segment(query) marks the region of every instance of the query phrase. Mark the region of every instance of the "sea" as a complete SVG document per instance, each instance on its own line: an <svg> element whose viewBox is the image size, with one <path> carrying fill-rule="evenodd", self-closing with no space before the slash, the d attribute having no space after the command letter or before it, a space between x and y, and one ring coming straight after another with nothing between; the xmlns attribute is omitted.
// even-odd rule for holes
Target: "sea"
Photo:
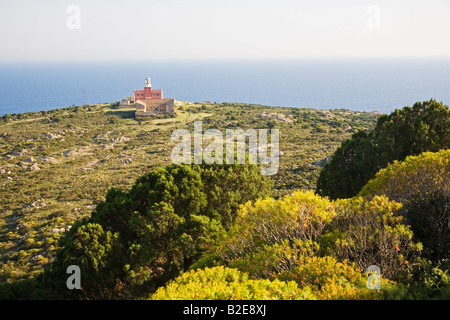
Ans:
<svg viewBox="0 0 450 320"><path fill-rule="evenodd" d="M287 107L325 109L347 109L359 111L389 113L402 107L433 98L446 104L450 105L450 59L314 59L292 60L171 60L125 61L29 62L0 62L0 115L48 110L88 104L113 103L133 94L133 90L144 88L144 79L150 76L153 88L163 90L164 98L193 102L234 102Z"/></svg>

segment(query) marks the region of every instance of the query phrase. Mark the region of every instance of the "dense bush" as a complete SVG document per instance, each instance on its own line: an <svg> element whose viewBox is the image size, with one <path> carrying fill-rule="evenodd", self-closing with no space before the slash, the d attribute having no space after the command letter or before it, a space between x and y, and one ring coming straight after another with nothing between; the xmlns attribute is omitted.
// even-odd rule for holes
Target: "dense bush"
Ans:
<svg viewBox="0 0 450 320"><path fill-rule="evenodd" d="M310 192L296 192L277 201L271 198L262 199L242 205L235 224L217 247L195 264L192 268L203 268L218 265L223 265L234 268L246 273L253 279L260 279L296 281L300 288L310 288L318 299L380 299L389 296L404 296L402 288L386 280L382 281L382 291L372 291L367 288L367 276L365 272L370 265L380 266L382 278L388 278L404 276L409 262L420 249L420 244L413 244L412 233L408 226L401 224L402 218L394 214L402 205L383 197L375 197L367 201L362 197L334 202Z"/></svg>
<svg viewBox="0 0 450 320"><path fill-rule="evenodd" d="M402 271L414 253L421 249L420 244L414 244L412 240L412 232L407 225L402 224L402 217L394 214L402 205L383 197L377 196L368 200L357 198L332 202L311 192L296 192L277 201L271 198L258 200L254 203L247 203L241 207L236 224L222 241L216 253L217 257L229 265L239 267L257 277L266 277L299 264L296 260L301 255L313 256L316 254L333 256L341 262L345 260L354 262L361 271L372 265L378 265L386 277L391 277Z"/></svg>
<svg viewBox="0 0 450 320"><path fill-rule="evenodd" d="M411 266L411 269L408 275L410 278L403 281L408 284L408 289L406 298L411 299L429 299L450 300L450 260L446 259L441 261L435 262L420 259L415 265Z"/></svg>
<svg viewBox="0 0 450 320"><path fill-rule="evenodd" d="M236 268L244 272L247 272L252 278L261 279L273 279L277 278L279 274L289 272L293 268L303 263L306 258L314 256L319 252L319 244L311 240L305 241L300 240L290 241L288 239L284 239L279 242L272 245L265 245L265 244L242 256L238 256L232 259L227 261L228 266Z"/></svg>
<svg viewBox="0 0 450 320"><path fill-rule="evenodd" d="M271 184L266 182L267 178L256 174L260 170L255 166L228 166L224 169L216 167L204 169L198 166L172 165L151 172L139 178L128 192L113 188L106 194L106 200L98 204L91 217L74 225L62 242L62 249L59 253L51 271L43 278L50 280L52 272L57 279L69 265L74 264L80 266L83 276L83 289L79 292L66 294L89 298L111 298L134 297L154 290L183 272L207 250L218 242L224 232L224 225L231 222L239 201L256 200L260 192L265 195L270 191ZM241 189L237 186L232 190L215 191L215 186L225 183L231 179L236 179L242 183ZM231 196L228 203L217 198L222 194ZM54 285L50 281L49 288Z"/></svg>
<svg viewBox="0 0 450 320"><path fill-rule="evenodd" d="M208 165L204 164L200 166L200 172L203 183L208 205L209 214L220 219L224 228L228 230L234 223L240 205L248 201L266 197L272 195L273 184L273 180L266 176L261 176L260 170L254 165L234 165L230 164L216 165Z"/></svg>
<svg viewBox="0 0 450 320"><path fill-rule="evenodd" d="M150 298L154 300L290 300L295 299L299 300L312 299L316 298L307 287L300 291L294 281L286 282L278 280L255 280L249 279L247 274L231 268L219 267L214 268L206 268L202 270L192 270L171 281L164 287L159 288Z"/></svg>
<svg viewBox="0 0 450 320"><path fill-rule="evenodd" d="M436 153L426 152L418 156L407 157L405 161L401 162L396 161L376 174L376 177L367 183L360 193L361 196L369 197L382 194L404 205L397 213L405 217L405 223L411 226L415 238L423 243L424 247L423 255L428 258L437 261L450 258L450 148Z"/></svg>
<svg viewBox="0 0 450 320"><path fill-rule="evenodd" d="M383 291L369 289L367 285L367 277L362 274L361 270L356 269L354 265L347 262L338 262L331 256L319 257L313 257L303 257L295 267L288 271L279 274L278 279L285 281L296 281L300 288L306 288L310 287L312 291L318 299L349 299L353 300L358 299L380 299L384 297ZM387 281L383 281L384 286Z"/></svg>
<svg viewBox="0 0 450 320"><path fill-rule="evenodd" d="M334 256L340 261L348 260L354 262L359 269L364 270L371 265L377 265L385 277L391 278L405 271L410 259L423 248L420 243L416 244L412 241L413 233L407 225L402 224L402 217L395 214L401 208L401 204L389 200L385 197L376 196L372 199L367 201L360 197L339 200L335 202L337 215L329 225L324 235L321 239L321 246L324 253Z"/></svg>
<svg viewBox="0 0 450 320"><path fill-rule="evenodd" d="M300 288L310 290L319 299L379 299L383 297L382 291L372 291L367 288L367 276L363 275L363 271L358 269L347 261L337 262L335 258L328 256L321 257L316 255L319 249L319 245L311 241L297 241L289 245L289 241L285 240L280 244L275 244L271 246L264 246L252 254L248 254L243 257L229 261L229 266L236 268L241 271L248 273L251 278L290 281L295 281Z"/></svg>
<svg viewBox="0 0 450 320"><path fill-rule="evenodd" d="M306 192L298 191L279 200L271 198L262 199L258 200L254 203L248 202L239 209L238 217L234 226L223 242L223 249L221 253L223 259L228 261L246 254L256 252L259 248L279 243L286 239L291 242L298 240L310 240L315 241L319 239L326 224L329 223L335 214L333 205L325 198L315 195L312 191Z"/></svg>
<svg viewBox="0 0 450 320"><path fill-rule="evenodd" d="M368 133L362 132L355 133L350 140L345 141L335 152L330 162L324 166L317 181L316 192L323 196L328 196L334 199L339 198L349 198L358 194L362 187L381 169L394 160L403 160L409 155L417 155L426 151L436 152L441 149L450 148L450 112L449 107L433 99L422 103L418 102L411 107L406 107L396 110L389 115L383 115L378 119L376 127Z"/></svg>

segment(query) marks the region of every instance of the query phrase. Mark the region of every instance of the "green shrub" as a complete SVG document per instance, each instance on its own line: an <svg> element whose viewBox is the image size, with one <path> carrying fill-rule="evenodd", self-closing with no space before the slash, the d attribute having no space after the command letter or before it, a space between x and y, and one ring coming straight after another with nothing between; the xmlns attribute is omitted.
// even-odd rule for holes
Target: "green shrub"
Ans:
<svg viewBox="0 0 450 320"><path fill-rule="evenodd" d="M376 195L384 195L404 205L397 213L404 217L405 223L409 224L414 233L415 240L422 242L424 247L423 255L429 259L436 261L450 258L450 148L435 153L425 152L418 156L409 156L402 162L396 161L378 172L374 179L370 180L360 192L360 196L369 197Z"/></svg>
<svg viewBox="0 0 450 320"><path fill-rule="evenodd" d="M417 102L411 107L405 107L401 109L397 109L389 115L383 115L379 117L376 127L368 133L364 132L356 132L351 139L344 141L334 154L331 161L324 166L317 181L317 186L316 190L320 195L329 196L333 199L342 198L348 198L356 195L367 182L375 176L376 172L385 167L394 160L403 161L408 155L417 155L426 151L436 152L441 149L450 148L450 112L449 107L431 98L431 101Z"/></svg>
<svg viewBox="0 0 450 320"><path fill-rule="evenodd" d="M223 224L235 215L239 201L255 200L260 191L266 190L272 184L264 184L264 178L255 174L259 169L255 166L251 167L215 166L204 168L194 165L172 165L157 169L139 178L128 192L113 188L107 193L105 201L100 202L92 213L91 217L73 226L62 243L62 248L47 278L51 278L72 264L78 264L83 271L100 277L84 277L86 291L81 293L82 297L97 298L132 298L154 290L185 271L208 250L217 244L224 232ZM82 241L86 228L92 229L93 236L99 232L98 238ZM238 183L242 182L242 186L230 184L222 189L215 188L235 179ZM112 250L117 257L114 261L109 260L108 250ZM220 197L224 193L229 196Z"/></svg>
<svg viewBox="0 0 450 320"><path fill-rule="evenodd" d="M408 285L408 299L429 299L450 300L450 260L445 260L437 262L428 261L424 259L420 259L415 265L411 266L410 278L405 281Z"/></svg>

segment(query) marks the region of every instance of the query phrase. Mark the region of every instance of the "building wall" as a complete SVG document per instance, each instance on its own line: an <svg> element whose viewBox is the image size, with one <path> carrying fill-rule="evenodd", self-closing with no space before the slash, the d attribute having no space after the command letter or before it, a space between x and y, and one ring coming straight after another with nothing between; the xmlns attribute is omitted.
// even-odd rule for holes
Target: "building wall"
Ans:
<svg viewBox="0 0 450 320"><path fill-rule="evenodd" d="M154 101L154 99L146 99L148 100L139 101L135 103L136 107L135 117L138 118L151 117L152 115L164 113L174 113L174 109L175 101L174 99L164 99L160 102Z"/></svg>
<svg viewBox="0 0 450 320"><path fill-rule="evenodd" d="M145 99L144 94L144 90L134 90L135 97L134 95L134 97L135 101L140 100L141 100Z"/></svg>
<svg viewBox="0 0 450 320"><path fill-rule="evenodd" d="M154 90L150 87L145 87L144 90L134 90L135 97L135 101L139 100L143 100L148 98L151 99L163 99L163 94L161 89L158 89Z"/></svg>

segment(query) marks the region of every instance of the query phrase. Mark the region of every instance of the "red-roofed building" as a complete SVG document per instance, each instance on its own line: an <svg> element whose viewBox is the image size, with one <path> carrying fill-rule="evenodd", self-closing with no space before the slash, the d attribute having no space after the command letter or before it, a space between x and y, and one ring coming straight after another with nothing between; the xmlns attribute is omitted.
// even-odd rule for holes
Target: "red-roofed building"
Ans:
<svg viewBox="0 0 450 320"><path fill-rule="evenodd" d="M150 78L146 78L145 83L144 90L134 90L134 101L137 102L138 100L153 99L163 99L163 90L161 89L152 89Z"/></svg>

